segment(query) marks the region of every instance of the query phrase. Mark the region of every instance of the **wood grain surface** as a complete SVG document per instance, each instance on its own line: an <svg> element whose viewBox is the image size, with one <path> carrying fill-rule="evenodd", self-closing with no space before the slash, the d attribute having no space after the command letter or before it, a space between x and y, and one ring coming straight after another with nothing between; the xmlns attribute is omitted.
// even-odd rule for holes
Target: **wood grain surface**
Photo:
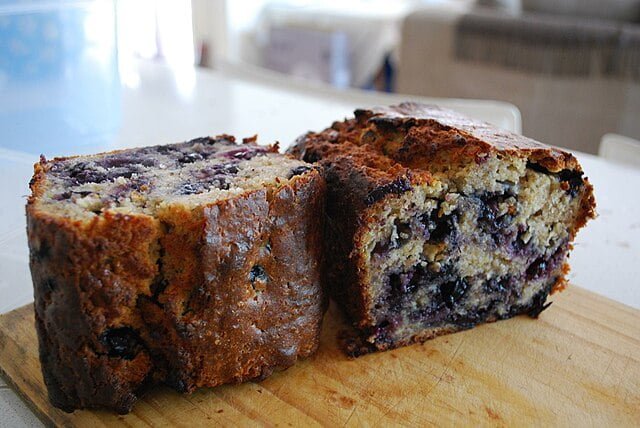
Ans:
<svg viewBox="0 0 640 428"><path fill-rule="evenodd" d="M343 322L333 307L325 318L321 348L315 356L258 384L252 383L201 390L191 395L182 395L163 387L154 388L138 402L131 414L123 416L103 411L78 411L69 415L49 405L40 369L31 305L0 316L0 367L6 379L46 423L68 426L153 426L270 425L275 426L448 425L455 424L506 425L640 426L640 312L577 287L571 287L553 298L554 304L536 320L523 317L482 326L460 333L438 338L423 344L349 360L336 347L336 334Z"/></svg>

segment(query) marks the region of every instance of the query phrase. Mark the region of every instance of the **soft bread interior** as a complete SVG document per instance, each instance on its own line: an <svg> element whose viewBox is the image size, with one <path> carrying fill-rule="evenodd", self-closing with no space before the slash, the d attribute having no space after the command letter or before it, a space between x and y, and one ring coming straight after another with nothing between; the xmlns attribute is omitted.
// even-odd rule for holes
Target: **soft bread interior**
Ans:
<svg viewBox="0 0 640 428"><path fill-rule="evenodd" d="M521 157L508 157L494 153L482 164L473 162L453 172L438 171L431 182L417 186L405 193L388 198L371 207L369 214L374 218L363 232L362 257L367 270L365 274L372 286L372 296L368 310L373 323L363 328L368 332L370 342L393 342L410 337L426 328L446 327L451 324L469 327L484 321L507 317L523 311L539 309L549 291L563 278L565 257L574 233L573 226L580 211L581 195L585 188L578 172L551 173Z"/></svg>

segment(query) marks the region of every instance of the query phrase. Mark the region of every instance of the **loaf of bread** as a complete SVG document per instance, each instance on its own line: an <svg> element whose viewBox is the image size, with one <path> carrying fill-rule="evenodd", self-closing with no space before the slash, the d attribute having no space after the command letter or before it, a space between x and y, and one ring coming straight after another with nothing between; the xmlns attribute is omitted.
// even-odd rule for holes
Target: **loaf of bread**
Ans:
<svg viewBox="0 0 640 428"><path fill-rule="evenodd" d="M317 350L324 304L320 281L322 254L322 226L325 183L317 168L279 154L276 147L261 147L251 139L239 146L230 135L213 138L200 138L184 143L119 151L97 155L54 159L36 164L27 211L30 263L35 293L35 309L42 367L51 402L63 410L101 407L127 413L145 387L162 382L184 393L200 387L263 379L277 369L286 368Z"/></svg>
<svg viewBox="0 0 640 428"><path fill-rule="evenodd" d="M546 306L549 293L564 288L568 269L566 259L576 232L594 215L595 204L592 189L575 157L568 153L441 108L406 102L398 106L355 111L355 118L340 122L321 132L303 135L289 151L297 157L324 166L327 183L327 220L325 243L330 268L328 282L332 296L345 311L355 326L355 333L344 336L344 349L353 356L422 341L483 323L525 314L536 317Z"/></svg>

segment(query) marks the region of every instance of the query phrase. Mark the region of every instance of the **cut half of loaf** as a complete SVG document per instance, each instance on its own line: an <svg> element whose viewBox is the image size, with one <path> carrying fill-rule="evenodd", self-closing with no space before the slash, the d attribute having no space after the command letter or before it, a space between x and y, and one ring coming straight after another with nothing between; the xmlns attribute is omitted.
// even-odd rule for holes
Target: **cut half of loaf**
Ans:
<svg viewBox="0 0 640 428"><path fill-rule="evenodd" d="M335 123L325 131L303 135L289 151L300 158L324 166L327 182L327 213L326 242L330 268L328 281L333 298L346 311L358 333L345 339L345 350L352 355L397 347L520 314L536 316L547 307L547 295L565 286L568 254L577 231L595 214L592 189L575 157L568 153L441 108L405 102L398 106L355 111L355 118Z"/></svg>

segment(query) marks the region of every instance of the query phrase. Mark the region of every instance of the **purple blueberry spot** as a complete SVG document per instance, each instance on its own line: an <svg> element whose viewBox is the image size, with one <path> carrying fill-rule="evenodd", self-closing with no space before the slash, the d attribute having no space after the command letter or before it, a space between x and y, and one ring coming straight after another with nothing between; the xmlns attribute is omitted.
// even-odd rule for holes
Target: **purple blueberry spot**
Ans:
<svg viewBox="0 0 640 428"><path fill-rule="evenodd" d="M108 181L109 180L114 180L121 177L126 179L130 179L133 175L137 173L140 172L134 169L115 168L117 169L112 169L108 171L106 175Z"/></svg>
<svg viewBox="0 0 640 428"><path fill-rule="evenodd" d="M181 194L182 195L189 195L201 193L205 190L204 189L202 185L193 183L185 183L179 187L177 193Z"/></svg>
<svg viewBox="0 0 640 428"><path fill-rule="evenodd" d="M454 307L463 297L468 290L469 286L466 280L462 278L458 278L453 281L447 282L440 286L440 298L443 303L450 309Z"/></svg>
<svg viewBox="0 0 640 428"><path fill-rule="evenodd" d="M390 250L399 248L406 244L411 238L413 234L412 228L409 223L400 222L397 218L394 222L394 225L397 236L391 236L387 239L377 242L375 247L373 251L374 254L385 254Z"/></svg>
<svg viewBox="0 0 640 428"><path fill-rule="evenodd" d="M103 182L107 180L106 174L102 172L97 171L86 162L78 162L68 168L67 172L71 180L74 184L79 185L91 182L95 183L99 183Z"/></svg>
<svg viewBox="0 0 640 428"><path fill-rule="evenodd" d="M267 282L269 278L264 268L260 265L254 265L251 270L249 274L249 278L252 285L255 285L256 282Z"/></svg>
<svg viewBox="0 0 640 428"><path fill-rule="evenodd" d="M541 165L530 162L527 162L527 168L528 168L541 173L554 176L557 176L560 181L568 183L568 188L566 191L570 196L574 197L578 195L580 188L584 185L583 172L573 170L565 169L557 173L553 173Z"/></svg>
<svg viewBox="0 0 640 428"><path fill-rule="evenodd" d="M219 153L215 156L230 159L249 160L256 156L260 155L264 155L266 152L266 148L258 146L245 146L239 148Z"/></svg>
<svg viewBox="0 0 640 428"><path fill-rule="evenodd" d="M417 287L416 283L412 282L414 272L411 271L407 273L393 274L389 276L389 283L392 289L401 293L410 293Z"/></svg>
<svg viewBox="0 0 640 428"><path fill-rule="evenodd" d="M233 175L238 173L239 170L236 164L220 164L215 166L219 174Z"/></svg>
<svg viewBox="0 0 640 428"><path fill-rule="evenodd" d="M557 269L564 259L567 249L567 244L565 242L556 249L554 253L549 256L541 256L536 259L530 264L525 273L527 280L534 280L545 276L549 276L553 271Z"/></svg>
<svg viewBox="0 0 640 428"><path fill-rule="evenodd" d="M579 192L584 183L584 181L582 177L584 173L576 171L566 169L559 172L558 174L560 181L567 182L570 187L566 190L570 196L575 197Z"/></svg>
<svg viewBox="0 0 640 428"><path fill-rule="evenodd" d="M134 358L142 348L140 337L131 327L121 327L106 330L100 337L100 342L107 348L107 352L110 357L118 357L126 360L130 360Z"/></svg>
<svg viewBox="0 0 640 428"><path fill-rule="evenodd" d="M228 175L235 175L239 171L235 163L227 163L221 164L211 165L201 169L194 175L199 179L204 179Z"/></svg>
<svg viewBox="0 0 640 428"><path fill-rule="evenodd" d="M103 159L97 160L94 163L107 169L114 168L123 168L135 165L141 165L145 167L155 166L155 159L145 156L143 152L125 152L105 156Z"/></svg>
<svg viewBox="0 0 640 428"><path fill-rule="evenodd" d="M545 303L549 293L549 289L544 289L537 293L533 298L527 313L530 317L535 318L539 316L541 312L547 309L552 303L552 302Z"/></svg>
<svg viewBox="0 0 640 428"><path fill-rule="evenodd" d="M530 264L526 271L526 276L528 280L533 280L538 278L542 276L547 270L547 262L545 258L539 256L534 262Z"/></svg>
<svg viewBox="0 0 640 428"><path fill-rule="evenodd" d="M366 205L371 205L380 200L389 194L401 194L408 191L412 189L410 181L405 177L401 177L387 184L378 187L369 192L365 200Z"/></svg>
<svg viewBox="0 0 640 428"><path fill-rule="evenodd" d="M292 169L289 174L288 178L291 178L295 176L301 175L312 169L310 166L302 165Z"/></svg>
<svg viewBox="0 0 640 428"><path fill-rule="evenodd" d="M302 155L302 160L303 160L310 163L315 163L321 160L322 158L321 154L317 152L310 150L305 150Z"/></svg>
<svg viewBox="0 0 640 428"><path fill-rule="evenodd" d="M204 159L202 155L201 154L196 152L194 152L186 154L178 159L178 162L182 164L186 164L195 162Z"/></svg>
<svg viewBox="0 0 640 428"><path fill-rule="evenodd" d="M546 168L539 164L531 162L527 162L526 167L534 171L549 175L553 174Z"/></svg>
<svg viewBox="0 0 640 428"><path fill-rule="evenodd" d="M443 242L448 238L452 237L457 231L458 213L459 212L455 211L447 215L438 216L440 209L434 209L429 213L421 216L421 221L424 225L426 230L425 235L428 231L429 241L431 243L438 243Z"/></svg>
<svg viewBox="0 0 640 428"><path fill-rule="evenodd" d="M154 147L154 148L157 153L164 154L169 154L174 152L177 151L176 147L173 145L164 145L162 146L158 146Z"/></svg>
<svg viewBox="0 0 640 428"><path fill-rule="evenodd" d="M492 234L496 233L510 224L513 219L513 216L507 213L500 215L500 205L510 196L499 194L480 198L480 207L478 219L478 223L485 232Z"/></svg>

